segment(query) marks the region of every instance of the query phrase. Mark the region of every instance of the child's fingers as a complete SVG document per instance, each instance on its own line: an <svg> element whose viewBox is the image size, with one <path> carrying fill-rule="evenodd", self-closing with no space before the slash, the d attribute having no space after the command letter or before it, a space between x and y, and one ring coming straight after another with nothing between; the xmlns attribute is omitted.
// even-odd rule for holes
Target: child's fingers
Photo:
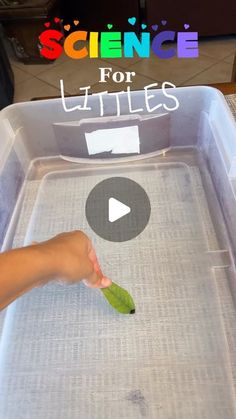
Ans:
<svg viewBox="0 0 236 419"><path fill-rule="evenodd" d="M112 281L108 278L104 276L100 267L97 256L95 250L91 244L91 246L89 252L89 258L93 265L94 271L93 275L97 275L97 281L95 281L92 285L92 287L100 288L105 288L111 285L112 283ZM90 286L91 288L91 282L90 280L88 286Z"/></svg>
<svg viewBox="0 0 236 419"><path fill-rule="evenodd" d="M105 288L109 287L112 283L112 280L106 277L102 277L101 284L100 283L100 288Z"/></svg>
<svg viewBox="0 0 236 419"><path fill-rule="evenodd" d="M91 288L94 288L98 286L96 284L100 282L100 278L94 270L91 274L87 275L87 278L82 281L86 284L85 285Z"/></svg>
<svg viewBox="0 0 236 419"><path fill-rule="evenodd" d="M96 253L93 247L92 246L89 252L89 258L93 264L95 272L97 272L99 276L103 276L98 260Z"/></svg>
<svg viewBox="0 0 236 419"><path fill-rule="evenodd" d="M88 277L88 278L83 281L85 284L87 286L91 288L105 288L111 285L112 281L109 279L108 278L99 276L94 270Z"/></svg>

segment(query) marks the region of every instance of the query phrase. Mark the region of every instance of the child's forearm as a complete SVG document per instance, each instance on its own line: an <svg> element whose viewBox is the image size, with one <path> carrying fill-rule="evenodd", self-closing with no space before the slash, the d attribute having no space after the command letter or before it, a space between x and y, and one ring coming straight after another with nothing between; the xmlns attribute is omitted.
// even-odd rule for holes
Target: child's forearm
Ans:
<svg viewBox="0 0 236 419"><path fill-rule="evenodd" d="M0 254L0 311L14 300L24 293L36 286L46 283L49 278L53 278L57 273L55 267L54 258L50 257L50 253L42 246L35 245Z"/></svg>
<svg viewBox="0 0 236 419"><path fill-rule="evenodd" d="M77 283L83 279L86 279L86 284L92 287L104 288L110 286L112 281L104 276L98 262L95 251L88 237L82 231L76 231L60 234L49 240L35 245L0 254L0 310L24 293L36 286L42 285L53 279L60 278L69 284Z"/></svg>

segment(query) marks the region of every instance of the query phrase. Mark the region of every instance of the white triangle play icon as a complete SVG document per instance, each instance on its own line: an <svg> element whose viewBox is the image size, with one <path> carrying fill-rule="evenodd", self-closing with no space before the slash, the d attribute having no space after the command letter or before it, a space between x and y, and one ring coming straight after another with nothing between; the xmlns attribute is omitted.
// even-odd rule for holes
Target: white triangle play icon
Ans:
<svg viewBox="0 0 236 419"><path fill-rule="evenodd" d="M128 214L131 212L131 208L118 200L114 198L110 198L109 201L109 222L114 222L119 219Z"/></svg>

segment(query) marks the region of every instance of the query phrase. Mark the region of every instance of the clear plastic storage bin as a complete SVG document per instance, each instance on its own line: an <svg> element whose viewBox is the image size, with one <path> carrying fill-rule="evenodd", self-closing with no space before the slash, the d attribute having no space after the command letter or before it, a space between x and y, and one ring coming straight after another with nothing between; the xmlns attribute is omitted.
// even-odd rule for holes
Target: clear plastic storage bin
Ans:
<svg viewBox="0 0 236 419"><path fill-rule="evenodd" d="M169 92L178 99L180 107L172 112L161 108L150 114L146 111L130 114L126 95L121 96L121 117L116 116L116 98L109 94L104 97L104 116L100 117L100 104L98 96L89 96L88 103L92 110L64 111L61 99L15 104L0 112L0 245L2 250L43 240L65 230L82 229L92 238L104 272L116 282L130 291L136 303L136 313L132 316L119 315L106 303L100 291L87 288L81 283L70 287L56 283L33 290L16 301L0 314L0 419L7 419L204 419L236 419L235 379L236 349L236 317L235 306L236 284L235 264L236 252L236 125L224 98L217 90L205 87L174 88ZM150 221L144 231L133 240L120 243L109 242L97 236L90 228L85 215L85 204L89 193L99 181L116 176L127 177L139 183L148 194L151 205ZM106 148L106 139L122 127L128 136L122 147ZM144 92L131 92L131 98L136 108L144 108L145 101ZM102 139L96 152L91 152L88 139L98 130ZM155 103L173 103L159 90L153 90ZM66 98L68 109L83 104L83 97Z"/></svg>

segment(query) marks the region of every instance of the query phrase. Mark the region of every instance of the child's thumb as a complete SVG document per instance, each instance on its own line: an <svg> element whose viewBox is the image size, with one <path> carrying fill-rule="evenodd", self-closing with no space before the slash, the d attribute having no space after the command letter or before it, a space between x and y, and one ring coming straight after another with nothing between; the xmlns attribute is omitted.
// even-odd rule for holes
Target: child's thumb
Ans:
<svg viewBox="0 0 236 419"><path fill-rule="evenodd" d="M109 287L112 283L112 281L108 278L104 276L101 270L96 253L92 245L91 246L88 256L89 256L89 259L92 263L93 267L92 272L87 278L85 281L85 284L90 287L97 288L105 288Z"/></svg>
<svg viewBox="0 0 236 419"><path fill-rule="evenodd" d="M112 281L108 278L100 275L94 270L84 281L85 285L92 288L104 288L109 287L112 283Z"/></svg>

